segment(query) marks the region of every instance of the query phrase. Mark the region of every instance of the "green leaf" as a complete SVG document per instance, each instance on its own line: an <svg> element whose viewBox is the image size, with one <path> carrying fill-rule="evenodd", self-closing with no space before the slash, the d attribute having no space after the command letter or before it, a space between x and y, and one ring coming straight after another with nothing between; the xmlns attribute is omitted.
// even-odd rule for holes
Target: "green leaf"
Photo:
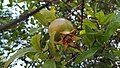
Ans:
<svg viewBox="0 0 120 68"><path fill-rule="evenodd" d="M36 62L39 58L39 54L41 53L36 53L34 56L34 60L36 60Z"/></svg>
<svg viewBox="0 0 120 68"><path fill-rule="evenodd" d="M99 47L94 47L90 49L84 52L83 52L80 54L78 56L75 60L75 63L79 63L85 60L86 59L90 58L91 57L97 52L98 48Z"/></svg>
<svg viewBox="0 0 120 68"><path fill-rule="evenodd" d="M53 48L54 45L54 37L56 33L57 32L52 32L50 35L50 43Z"/></svg>
<svg viewBox="0 0 120 68"><path fill-rule="evenodd" d="M30 35L34 35L36 33L43 28L33 28L31 29L30 30Z"/></svg>
<svg viewBox="0 0 120 68"><path fill-rule="evenodd" d="M113 18L114 16L115 18L115 14L113 13L111 13L107 15L106 14L104 24L106 24L112 20Z"/></svg>
<svg viewBox="0 0 120 68"><path fill-rule="evenodd" d="M56 64L54 60L50 59L46 60L42 67L43 68L56 68Z"/></svg>
<svg viewBox="0 0 120 68"><path fill-rule="evenodd" d="M119 26L120 28L120 13L119 13L115 16L114 16L113 20L109 23L105 32L103 35L102 37L101 35L101 41L102 43L108 41L109 39L115 32L118 28Z"/></svg>
<svg viewBox="0 0 120 68"><path fill-rule="evenodd" d="M110 24L106 30L103 38L104 40L105 43L108 39L109 40L110 37L114 34L118 27L120 27L120 22L114 22Z"/></svg>
<svg viewBox="0 0 120 68"><path fill-rule="evenodd" d="M56 19L55 12L54 8L51 8L51 10L44 9L40 10L40 12L35 14L34 17L34 18L38 20L42 25L47 26L54 20Z"/></svg>
<svg viewBox="0 0 120 68"><path fill-rule="evenodd" d="M6 61L5 65L4 63L4 68L8 68L8 67L10 64L12 62L16 59L23 56L25 54L29 52L34 52L36 51L32 48L30 47L28 48L24 48L19 50L12 56L7 60L9 61Z"/></svg>
<svg viewBox="0 0 120 68"><path fill-rule="evenodd" d="M55 13L56 13L55 7L53 6L51 6L50 11L50 17L51 15L50 19L54 19L52 20L56 19Z"/></svg>
<svg viewBox="0 0 120 68"><path fill-rule="evenodd" d="M56 54L54 56L55 61L60 62L61 58L61 54L58 52L56 52Z"/></svg>
<svg viewBox="0 0 120 68"><path fill-rule="evenodd" d="M82 38L84 44L88 46L90 45L90 46L94 43L92 42L91 41L85 34Z"/></svg>
<svg viewBox="0 0 120 68"><path fill-rule="evenodd" d="M120 50L114 50L113 53L114 51L114 55L118 56L120 60Z"/></svg>
<svg viewBox="0 0 120 68"><path fill-rule="evenodd" d="M117 60L116 57L113 52L109 53L111 52L107 53L102 54L104 55L104 58L109 59L113 61Z"/></svg>
<svg viewBox="0 0 120 68"><path fill-rule="evenodd" d="M46 53L39 53L39 58L42 60L46 60L48 57L48 52L44 52Z"/></svg>
<svg viewBox="0 0 120 68"><path fill-rule="evenodd" d="M25 54L26 56L33 60L35 60L34 57L36 53L37 52L29 52Z"/></svg>
<svg viewBox="0 0 120 68"><path fill-rule="evenodd" d="M10 2L9 6L11 7L13 4L13 0L9 0L9 4Z"/></svg>
<svg viewBox="0 0 120 68"><path fill-rule="evenodd" d="M87 26L86 25L90 27L92 29L97 29L97 28L96 24L87 19L86 18L83 22L83 27Z"/></svg>
<svg viewBox="0 0 120 68"><path fill-rule="evenodd" d="M44 55L38 52L29 52L25 54L28 56L26 57L28 57L34 61L36 61L40 58L42 60L44 59L42 59L38 56L42 56ZM44 56L44 58L45 58L45 57Z"/></svg>
<svg viewBox="0 0 120 68"><path fill-rule="evenodd" d="M96 19L97 18L100 25L104 25L111 21L115 15L114 13L111 13L107 15L104 15L104 13L101 9L101 11L95 14Z"/></svg>
<svg viewBox="0 0 120 68"><path fill-rule="evenodd" d="M79 33L79 35L84 35L86 33L85 30L81 30Z"/></svg>
<svg viewBox="0 0 120 68"><path fill-rule="evenodd" d="M103 11L102 10L100 11L99 12L95 14L95 16L98 20L100 22L98 23L102 25L103 23L104 25L105 16Z"/></svg>
<svg viewBox="0 0 120 68"><path fill-rule="evenodd" d="M56 48L54 44L55 43L54 38L56 32L52 32L50 35L50 39L48 45L50 51L54 56L56 53Z"/></svg>
<svg viewBox="0 0 120 68"><path fill-rule="evenodd" d="M1 4L3 4L3 0L1 0L0 3L0 9L3 9L3 5Z"/></svg>
<svg viewBox="0 0 120 68"><path fill-rule="evenodd" d="M117 12L119 13L115 16L114 17L113 21L118 22L120 22L120 12Z"/></svg>
<svg viewBox="0 0 120 68"><path fill-rule="evenodd" d="M45 18L44 15L43 15L39 12L40 13L35 13L37 14L33 15L35 19L36 19L43 25L48 25L48 23ZM47 10L46 9L46 11L47 11Z"/></svg>
<svg viewBox="0 0 120 68"><path fill-rule="evenodd" d="M86 37L88 38L90 42L89 45L93 46L92 45L95 39L94 35L95 33L90 27L86 26L85 27Z"/></svg>
<svg viewBox="0 0 120 68"><path fill-rule="evenodd" d="M116 4L120 7L120 0L116 0Z"/></svg>
<svg viewBox="0 0 120 68"><path fill-rule="evenodd" d="M40 36L41 38L40 34L35 34L37 35L32 36L31 41L32 47L36 50L40 52L42 49L40 46Z"/></svg>
<svg viewBox="0 0 120 68"><path fill-rule="evenodd" d="M86 3L85 7L87 11L86 10L87 15L89 15L94 16L94 12L92 7L87 4Z"/></svg>

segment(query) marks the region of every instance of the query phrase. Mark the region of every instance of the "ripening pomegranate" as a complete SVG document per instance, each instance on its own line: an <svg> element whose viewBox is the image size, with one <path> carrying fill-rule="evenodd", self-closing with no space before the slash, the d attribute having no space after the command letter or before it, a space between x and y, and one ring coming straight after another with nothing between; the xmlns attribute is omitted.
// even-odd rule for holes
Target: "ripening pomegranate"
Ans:
<svg viewBox="0 0 120 68"><path fill-rule="evenodd" d="M63 18L60 18L56 19L52 22L51 23L49 26L49 30L48 28L50 37L52 33L55 32L54 41L60 41L61 37L60 38L60 33L65 32L69 33L74 29L72 23L68 20Z"/></svg>

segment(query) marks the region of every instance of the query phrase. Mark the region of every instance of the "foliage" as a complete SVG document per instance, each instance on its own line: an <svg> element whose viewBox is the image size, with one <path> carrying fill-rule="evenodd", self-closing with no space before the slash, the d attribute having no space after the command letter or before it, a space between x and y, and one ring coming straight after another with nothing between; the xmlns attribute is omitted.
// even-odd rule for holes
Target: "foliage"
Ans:
<svg viewBox="0 0 120 68"><path fill-rule="evenodd" d="M55 0L57 1L51 0L31 0L9 0L9 2L7 5L3 5L5 0L1 0L0 5L0 26L2 26L8 24L11 20L18 19L19 19L28 13L35 10L41 6L49 2L49 4L43 8L38 12L37 11L34 15L23 21L19 20L19 23L18 23L14 26L11 25L7 27L12 27L11 29L3 30L0 31L0 64L2 68L4 64L4 68L10 67L14 67L14 60L17 59L24 61L25 66L23 67L27 68L31 67L40 68L40 67L45 68L78 68L80 67L85 68L89 68L93 67L98 68L104 67L105 68L112 68L119 67L120 54L119 48L120 44L120 11L119 13L120 4L119 0ZM17 10L15 11L21 15L16 14L17 17L14 17L12 11L8 10L16 6L21 10ZM62 18L66 21L71 23L68 24L62 20L60 21L59 19L58 23L54 25L54 21L58 20L58 19ZM55 27L50 29L54 31L49 31L49 27ZM56 37L57 39L61 39L59 41L55 41ZM57 24L60 23L64 23L64 25ZM58 28L61 30L56 32ZM7 7L7 11L5 10L6 8L4 7ZM27 58L31 59L29 60L25 59ZM70 29L70 31L66 30ZM18 62L15 63L19 63L19 60Z"/></svg>

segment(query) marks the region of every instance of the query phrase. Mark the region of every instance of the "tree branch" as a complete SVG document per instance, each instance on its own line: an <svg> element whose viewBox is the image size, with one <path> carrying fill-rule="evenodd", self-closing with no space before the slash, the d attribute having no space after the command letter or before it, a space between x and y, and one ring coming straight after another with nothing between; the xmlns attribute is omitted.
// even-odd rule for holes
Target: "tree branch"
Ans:
<svg viewBox="0 0 120 68"><path fill-rule="evenodd" d="M21 23L20 22L25 20L31 16L38 12L42 9L46 7L49 3L50 2L47 3L44 5L34 10L23 15L20 15L22 16L18 19L16 19L12 21L7 24L1 24L0 27L0 31L3 30L10 29L12 27L17 26Z"/></svg>
<svg viewBox="0 0 120 68"><path fill-rule="evenodd" d="M81 28L82 30L82 25L84 17L84 0L82 0L82 4L81 8L82 6L81 11L81 20L82 18L81 24Z"/></svg>

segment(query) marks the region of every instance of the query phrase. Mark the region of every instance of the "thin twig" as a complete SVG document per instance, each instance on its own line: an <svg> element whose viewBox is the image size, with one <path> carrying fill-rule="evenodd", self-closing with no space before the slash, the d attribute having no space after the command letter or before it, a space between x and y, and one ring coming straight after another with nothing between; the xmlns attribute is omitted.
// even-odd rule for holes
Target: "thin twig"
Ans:
<svg viewBox="0 0 120 68"><path fill-rule="evenodd" d="M82 6L81 11L81 28L82 30L82 25L84 17L84 0L82 0L82 4L81 8Z"/></svg>

